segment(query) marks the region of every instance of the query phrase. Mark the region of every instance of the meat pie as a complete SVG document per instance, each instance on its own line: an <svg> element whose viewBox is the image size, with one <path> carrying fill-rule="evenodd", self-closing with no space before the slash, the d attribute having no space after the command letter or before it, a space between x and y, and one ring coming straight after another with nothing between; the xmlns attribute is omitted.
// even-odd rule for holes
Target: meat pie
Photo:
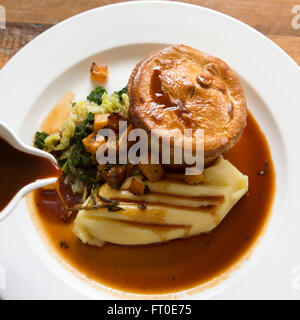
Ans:
<svg viewBox="0 0 300 320"><path fill-rule="evenodd" d="M229 149L239 140L246 125L247 111L245 96L240 82L237 76L227 64L219 59L185 45L176 45L154 52L138 64L133 71L128 83L128 91L130 103L129 110L129 119L135 127L144 128L149 134L151 129L162 129L165 135L170 137L170 130L180 131L183 135L185 129L192 129L191 144L194 152L196 147L195 136L196 129L204 129L204 149L205 163L210 162ZM174 147L174 140L171 134L171 147Z"/></svg>

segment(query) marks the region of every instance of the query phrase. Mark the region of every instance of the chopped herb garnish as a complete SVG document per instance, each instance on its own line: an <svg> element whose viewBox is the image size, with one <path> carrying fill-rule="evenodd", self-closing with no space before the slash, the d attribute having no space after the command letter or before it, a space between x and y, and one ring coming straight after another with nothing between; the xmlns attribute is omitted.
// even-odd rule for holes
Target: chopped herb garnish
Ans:
<svg viewBox="0 0 300 320"><path fill-rule="evenodd" d="M111 199L105 198L100 195L97 196L104 202L114 204L116 206L120 205L119 204L119 202Z"/></svg>

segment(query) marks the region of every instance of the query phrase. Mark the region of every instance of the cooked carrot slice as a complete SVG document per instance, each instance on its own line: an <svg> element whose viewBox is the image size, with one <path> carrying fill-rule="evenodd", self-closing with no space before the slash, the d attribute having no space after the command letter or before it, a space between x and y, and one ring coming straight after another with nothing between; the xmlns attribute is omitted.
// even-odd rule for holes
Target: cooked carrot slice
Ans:
<svg viewBox="0 0 300 320"><path fill-rule="evenodd" d="M105 142L105 138L101 139L101 137L99 134L97 138L97 133L94 132L82 140L82 142L84 146L86 151L93 154L96 154L98 148Z"/></svg>
<svg viewBox="0 0 300 320"><path fill-rule="evenodd" d="M62 127L69 117L71 113L72 107L71 109L71 105L74 100L74 93L68 91L63 94L63 95L57 103L49 113L43 123L40 130L44 131L49 134L52 134L60 131Z"/></svg>
<svg viewBox="0 0 300 320"><path fill-rule="evenodd" d="M100 66L95 63L92 63L90 71L91 79L92 80L104 83L108 81L109 72L107 66Z"/></svg>
<svg viewBox="0 0 300 320"><path fill-rule="evenodd" d="M108 122L108 118L109 114L96 114L94 117L94 132L97 132L102 129L106 126Z"/></svg>

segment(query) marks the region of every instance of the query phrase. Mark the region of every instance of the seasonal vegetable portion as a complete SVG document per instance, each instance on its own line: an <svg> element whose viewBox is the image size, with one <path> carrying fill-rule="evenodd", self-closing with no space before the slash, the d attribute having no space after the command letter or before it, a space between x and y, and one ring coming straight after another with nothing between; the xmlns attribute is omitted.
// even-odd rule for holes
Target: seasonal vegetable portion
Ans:
<svg viewBox="0 0 300 320"><path fill-rule="evenodd" d="M40 149L43 149L45 145L45 139L50 135L44 132L37 132L35 136L34 145Z"/></svg>
<svg viewBox="0 0 300 320"><path fill-rule="evenodd" d="M118 168L112 170L112 166L104 166L99 171L96 156L97 149L103 144L106 143L106 139L97 133L102 129L107 128L118 130L116 123L119 119L127 120L128 98L126 88L109 95L104 87L97 86L88 96L86 101L74 102L69 104L70 111L64 107L57 110L56 117L65 117L64 111L71 113L60 130L51 134L47 133L47 128L43 131L35 133L34 145L39 148L51 153L55 156L64 174L62 178L65 183L70 185L74 194L83 194L83 202L90 194L91 189L107 180L116 185L121 184L112 181L114 175L113 171L118 171ZM61 100L67 100L63 96Z"/></svg>

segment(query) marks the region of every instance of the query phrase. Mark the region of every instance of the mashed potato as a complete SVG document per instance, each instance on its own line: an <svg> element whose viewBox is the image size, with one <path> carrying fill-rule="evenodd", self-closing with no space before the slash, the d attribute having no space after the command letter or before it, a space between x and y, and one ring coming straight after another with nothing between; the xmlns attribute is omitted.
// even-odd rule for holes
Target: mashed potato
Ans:
<svg viewBox="0 0 300 320"><path fill-rule="evenodd" d="M150 192L141 196L134 195L126 189L132 176L126 180L120 190L113 189L105 183L97 191L101 197L118 201L121 210L113 212L106 208L79 211L75 221L74 230L77 237L84 243L100 246L107 242L124 245L141 245L162 242L178 238L188 237L213 230L222 220L230 210L248 191L248 177L244 175L226 160L220 158L215 164L204 170L204 182L199 185L188 185L181 181L163 180L156 182L143 181L148 187Z"/></svg>

